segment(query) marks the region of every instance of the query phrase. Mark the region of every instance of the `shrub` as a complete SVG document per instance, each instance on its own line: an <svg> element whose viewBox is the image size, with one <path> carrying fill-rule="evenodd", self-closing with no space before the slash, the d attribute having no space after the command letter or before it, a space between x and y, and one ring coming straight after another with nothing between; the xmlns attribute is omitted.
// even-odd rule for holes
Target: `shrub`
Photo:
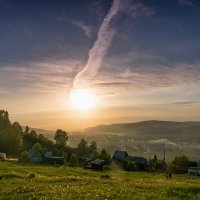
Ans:
<svg viewBox="0 0 200 200"><path fill-rule="evenodd" d="M30 162L31 160L27 151L25 151L21 153L20 156L19 160L22 162Z"/></svg>
<svg viewBox="0 0 200 200"><path fill-rule="evenodd" d="M70 166L74 166L73 167L78 165L78 161L77 156L76 154L72 154L70 158Z"/></svg>
<svg viewBox="0 0 200 200"><path fill-rule="evenodd" d="M106 179L110 179L111 178L110 175L101 175L101 178Z"/></svg>
<svg viewBox="0 0 200 200"><path fill-rule="evenodd" d="M131 161L129 161L126 167L126 170L129 171L135 171L137 168L137 166L135 162Z"/></svg>
<svg viewBox="0 0 200 200"><path fill-rule="evenodd" d="M83 164L83 168L86 169L90 169L91 168L90 163L87 159Z"/></svg>
<svg viewBox="0 0 200 200"><path fill-rule="evenodd" d="M112 162L111 155L107 153L105 149L102 149L102 150L99 156L100 159L105 160L105 164L108 165L110 165Z"/></svg>
<svg viewBox="0 0 200 200"><path fill-rule="evenodd" d="M41 144L37 142L38 143L35 143L33 147L37 150L41 151L42 149L42 148Z"/></svg>
<svg viewBox="0 0 200 200"><path fill-rule="evenodd" d="M98 154L97 150L94 150L92 154L92 160L95 160L99 158L99 152Z"/></svg>
<svg viewBox="0 0 200 200"><path fill-rule="evenodd" d="M28 177L28 178L32 179L30 178L35 178L36 176L36 174L34 173L30 173Z"/></svg>

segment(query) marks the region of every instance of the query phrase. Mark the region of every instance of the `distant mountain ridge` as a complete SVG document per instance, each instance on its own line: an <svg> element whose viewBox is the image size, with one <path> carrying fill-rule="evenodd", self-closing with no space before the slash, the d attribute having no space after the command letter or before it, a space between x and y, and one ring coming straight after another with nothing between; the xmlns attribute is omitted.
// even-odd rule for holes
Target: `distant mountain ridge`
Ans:
<svg viewBox="0 0 200 200"><path fill-rule="evenodd" d="M52 139L54 137L55 131L51 131L43 129L35 128L33 128L29 127L30 130L34 130L37 134L42 134L47 137ZM25 130L25 126L23 126L22 129Z"/></svg>
<svg viewBox="0 0 200 200"><path fill-rule="evenodd" d="M159 156L157 157L163 158L163 154L164 148L166 153L166 160L171 160L177 155L184 155L188 156L192 160L200 160L200 121L189 121L184 122L168 121L150 120L152 121L145 121L133 123L112 124L108 125L101 125L85 129L85 134L90 140L95 139L101 147L107 148L109 152L113 152L117 149L124 149L133 155L142 155L145 157L149 157L150 152Z"/></svg>
<svg viewBox="0 0 200 200"><path fill-rule="evenodd" d="M90 134L94 133L98 134L102 133L103 134L109 133L110 134L133 134L137 135L138 134L142 135L146 134L153 135L166 135L177 133L185 133L194 132L195 134L199 133L200 136L200 121L183 122L169 121L149 120L151 121L146 121L131 123L124 123L105 125L100 125L95 127L91 127L84 130L85 132Z"/></svg>

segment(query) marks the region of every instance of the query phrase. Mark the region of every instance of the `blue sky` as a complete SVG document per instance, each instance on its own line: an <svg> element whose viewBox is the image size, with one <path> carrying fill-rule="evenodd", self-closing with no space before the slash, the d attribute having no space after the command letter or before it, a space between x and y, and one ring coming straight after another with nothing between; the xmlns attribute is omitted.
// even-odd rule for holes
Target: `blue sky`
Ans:
<svg viewBox="0 0 200 200"><path fill-rule="evenodd" d="M100 98L99 107L95 112L99 109L104 111L108 117L102 120L102 114L97 117L94 124L120 121L120 114L127 110L139 110L132 114L127 111L123 115L123 121L135 121L151 119L176 120L199 120L200 115L195 111L199 108L200 94L198 87L200 80L200 60L199 56L200 48L200 2L196 0L124 0L120 4L121 13L114 17L110 23L107 31L113 31L114 33L97 72L87 81L87 86L95 91ZM64 123L68 112L66 104L69 91L76 76L86 65L89 51L95 43L101 25L105 17L113 5L113 1L107 0L68 1L38 0L29 1L21 0L0 0L0 105L14 115L12 119L19 119L23 123L27 123L31 126L36 126L53 129L47 125L49 113L53 112L62 117L63 122L58 125L65 127ZM34 116L41 112L45 117L40 122L34 122ZM181 112L178 116L172 114L171 109L175 112ZM115 114L112 114L114 106Z"/></svg>

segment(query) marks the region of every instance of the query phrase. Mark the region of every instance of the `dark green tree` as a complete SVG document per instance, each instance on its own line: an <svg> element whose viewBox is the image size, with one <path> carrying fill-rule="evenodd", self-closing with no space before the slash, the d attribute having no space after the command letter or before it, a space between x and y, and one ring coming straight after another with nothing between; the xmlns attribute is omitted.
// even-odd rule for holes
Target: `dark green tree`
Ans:
<svg viewBox="0 0 200 200"><path fill-rule="evenodd" d="M6 144L7 142L6 152L10 155L18 155L22 147L22 132L14 128L10 128L8 132L7 140Z"/></svg>
<svg viewBox="0 0 200 200"><path fill-rule="evenodd" d="M29 128L27 125L25 128L24 134L28 134L30 129Z"/></svg>
<svg viewBox="0 0 200 200"><path fill-rule="evenodd" d="M157 155L155 153L153 160L156 164L158 161Z"/></svg>
<svg viewBox="0 0 200 200"><path fill-rule="evenodd" d="M42 147L40 143L38 143L38 142L34 144L33 148L34 148L39 151L42 151Z"/></svg>
<svg viewBox="0 0 200 200"><path fill-rule="evenodd" d="M99 154L97 150L94 150L92 154L92 160L95 160L99 158Z"/></svg>
<svg viewBox="0 0 200 200"><path fill-rule="evenodd" d="M40 143L42 147L43 150L46 150L53 151L54 146L54 142L46 137L42 134L39 134L37 138L38 143Z"/></svg>
<svg viewBox="0 0 200 200"><path fill-rule="evenodd" d="M102 149L102 150L99 156L100 159L105 160L105 164L108 165L112 163L111 155L107 153L105 149Z"/></svg>
<svg viewBox="0 0 200 200"><path fill-rule="evenodd" d="M21 162L26 162L24 163L29 162L31 161L31 158L29 156L28 151L25 151L21 152L19 159Z"/></svg>
<svg viewBox="0 0 200 200"><path fill-rule="evenodd" d="M97 150L97 143L94 141L92 141L89 146L93 151L96 150Z"/></svg>
<svg viewBox="0 0 200 200"><path fill-rule="evenodd" d="M12 124L11 123L9 119L9 115L7 111L1 110L0 111L0 151L1 151L9 155L15 156L18 155L20 150L22 146L22 129L20 125L16 122Z"/></svg>
<svg viewBox="0 0 200 200"><path fill-rule="evenodd" d="M55 134L55 137L54 138L56 142L56 145L61 148L65 148L67 144L68 138L67 132L64 131L60 129L58 129Z"/></svg>
<svg viewBox="0 0 200 200"><path fill-rule="evenodd" d="M29 128L27 126L27 132L24 133L23 138L23 142L24 150L28 150L32 148L34 144L38 142L38 137L36 131L32 130L29 132Z"/></svg>
<svg viewBox="0 0 200 200"><path fill-rule="evenodd" d="M78 161L77 156L76 154L72 154L70 158L70 166L74 167L78 165Z"/></svg>
<svg viewBox="0 0 200 200"><path fill-rule="evenodd" d="M0 111L0 132L2 130L6 130L10 128L11 124L10 120L9 119L9 115L7 111L1 110Z"/></svg>
<svg viewBox="0 0 200 200"><path fill-rule="evenodd" d="M173 170L174 171L178 168L184 163L189 161L188 156L187 158L184 154L183 156L175 156L174 160L171 162L171 167Z"/></svg>
<svg viewBox="0 0 200 200"><path fill-rule="evenodd" d="M87 147L87 142L83 137L80 141L80 143L78 145L78 149L79 155L83 156L84 155L86 154L86 149L88 146Z"/></svg>

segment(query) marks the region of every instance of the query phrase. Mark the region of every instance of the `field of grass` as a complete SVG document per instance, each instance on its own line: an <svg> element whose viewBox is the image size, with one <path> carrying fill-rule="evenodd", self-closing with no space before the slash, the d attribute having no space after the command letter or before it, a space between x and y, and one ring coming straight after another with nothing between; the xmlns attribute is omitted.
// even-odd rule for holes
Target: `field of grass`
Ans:
<svg viewBox="0 0 200 200"><path fill-rule="evenodd" d="M120 170L117 166L112 166L112 169L104 172L97 172L87 169L66 167L62 166L58 167L42 165L25 165L18 163L4 161L0 161L0 199L17 199L21 200L26 199L73 199L77 200L92 199L105 199L103 200L118 199L124 200L133 199L150 199L154 200L161 199L190 199L188 200L196 199L200 199L200 179L196 178L190 178L187 176L176 176L171 180L166 180L163 173L161 175L136 172L127 172Z"/></svg>

